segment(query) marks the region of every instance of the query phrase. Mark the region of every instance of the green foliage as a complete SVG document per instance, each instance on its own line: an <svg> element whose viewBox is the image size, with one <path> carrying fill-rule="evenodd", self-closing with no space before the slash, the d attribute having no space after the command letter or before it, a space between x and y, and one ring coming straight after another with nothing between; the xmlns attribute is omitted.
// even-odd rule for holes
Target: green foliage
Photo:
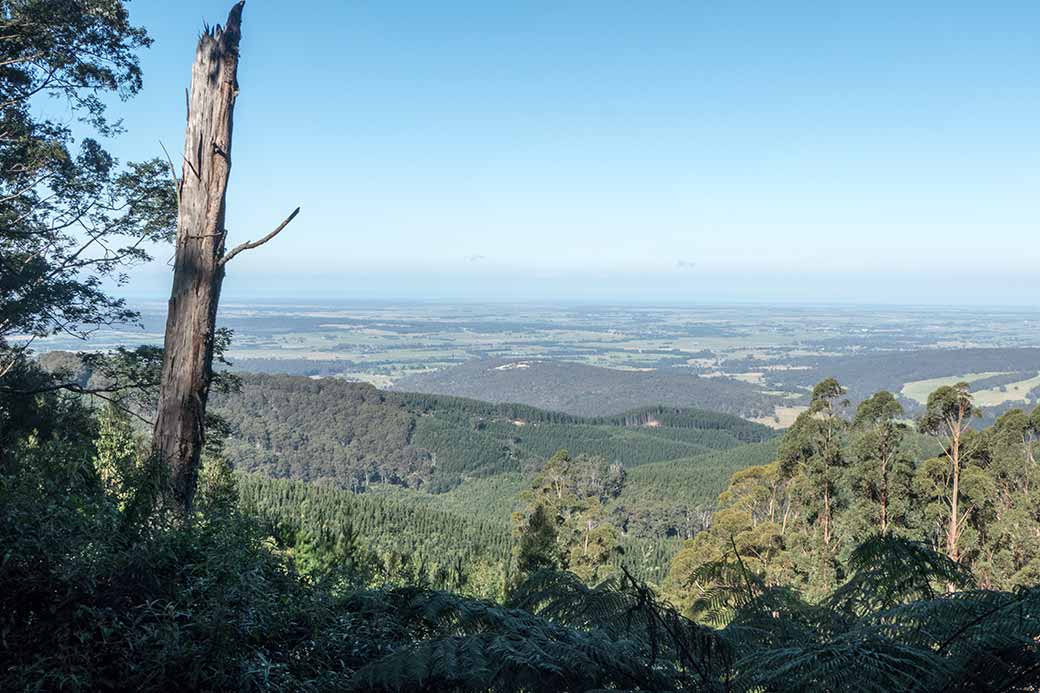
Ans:
<svg viewBox="0 0 1040 693"><path fill-rule="evenodd" d="M436 478L430 489L436 492L447 490L459 484L464 477L476 477L505 472L516 472L535 463L527 451L519 447L513 439L488 430L479 423L470 423L465 417L432 415L419 417L416 421L412 442L437 460Z"/></svg>
<svg viewBox="0 0 1040 693"><path fill-rule="evenodd" d="M300 482L267 479L256 475L239 475L237 485L242 508L259 518L280 547L291 552L321 553L323 547L356 545L373 572L370 584L408 584L412 581L442 589L449 589L488 597L502 594L513 547L507 525L433 509L423 504L380 494L357 494Z"/></svg>
<svg viewBox="0 0 1040 693"><path fill-rule="evenodd" d="M626 558L636 562L629 566L639 577L659 581L661 568L666 568L681 539L688 539L707 525L719 494L724 490L733 473L748 466L767 463L775 458L779 438L766 443L747 445L685 459L642 465L625 470L626 478L619 494L602 502L611 524L623 533L622 543L626 548ZM521 493L532 484L532 473L509 472L468 480L450 491L433 495L389 486L372 486L368 492L392 497L400 501L508 525L512 516L523 504ZM661 561L652 562L644 556L648 551Z"/></svg>
<svg viewBox="0 0 1040 693"><path fill-rule="evenodd" d="M555 569L560 567L561 563L557 541L557 532L556 519L547 512L544 505L538 504L518 529L519 539L516 545L516 568L520 574L525 575L545 569Z"/></svg>
<svg viewBox="0 0 1040 693"><path fill-rule="evenodd" d="M0 387L0 468L12 462L13 453L30 435L43 443L58 438L74 439L78 444L84 447L91 445L98 426L87 408L77 399L58 389L53 388L53 378L31 361L19 359L3 377L4 387Z"/></svg>
<svg viewBox="0 0 1040 693"><path fill-rule="evenodd" d="M643 465L628 470L624 487L618 497L608 505L619 526L628 534L644 538L667 537L689 538L706 526L719 494L724 490L733 473L746 467L765 464L775 459L779 438L768 442L744 445L720 452L711 452L693 457Z"/></svg>
<svg viewBox="0 0 1040 693"><path fill-rule="evenodd" d="M315 380L282 376L249 376L241 379L241 391L231 395L217 394L212 398L212 407L229 425L231 433L226 446L226 453L236 468L275 477L330 483L357 491L374 482L389 482L418 487L429 481L434 471L431 453L410 443L416 421L406 411L388 402L385 394L368 385L349 384L334 380Z"/></svg>
<svg viewBox="0 0 1040 693"><path fill-rule="evenodd" d="M860 539L879 530L883 534L894 532L905 533L909 527L912 510L912 454L906 439L907 427L897 419L904 411L891 393L881 391L860 404L853 419L849 453L848 483L850 492L849 530L854 538Z"/></svg>
<svg viewBox="0 0 1040 693"><path fill-rule="evenodd" d="M970 422L971 418L978 416L979 412L972 401L968 383L961 382L951 386L942 386L929 395L926 407L926 413L919 421L918 426L922 431L939 434L950 435L953 427L966 427Z"/></svg>
<svg viewBox="0 0 1040 693"><path fill-rule="evenodd" d="M975 586L971 574L965 567L934 551L926 544L883 534L878 534L868 538L851 552L847 563L851 578L828 597L827 603L831 608L861 616L873 612L885 611L915 601L936 599L947 587L968 588Z"/></svg>
<svg viewBox="0 0 1040 693"><path fill-rule="evenodd" d="M811 549L805 556L813 564L810 569L817 578L814 582L828 592L839 577L835 560L846 539L835 516L848 504L848 494L843 493L843 475L848 462L845 447L845 437L848 425L842 414L849 401L840 399L846 391L834 378L827 378L814 387L809 408L799 416L781 440L778 459L780 479L787 481L791 491L789 499L797 508L796 517L802 522L801 527L808 540L806 546Z"/></svg>
<svg viewBox="0 0 1040 693"><path fill-rule="evenodd" d="M101 482L105 487L109 494L124 503L130 498L137 482L136 475L139 467L138 452L138 444L129 417L124 412L112 405L108 405L103 410L99 420L99 433L96 443L97 454L94 459L94 465Z"/></svg>
<svg viewBox="0 0 1040 693"><path fill-rule="evenodd" d="M382 691L414 690L419 691L463 690L468 691L581 691L651 684L657 689L671 689L676 680L644 655L639 643L630 638L616 637L601 631L573 627L523 609L509 608L486 602L461 599L453 594L407 590L395 593L369 596L367 606L381 619L391 618L399 629L425 635L360 669L351 681L350 690Z"/></svg>
<svg viewBox="0 0 1040 693"><path fill-rule="evenodd" d="M1038 440L1034 420L1037 414L1013 410L1002 415L989 430L967 430L973 408L969 391L954 385L940 390L930 401L940 438L914 435L896 418L902 409L890 394L882 392L862 402L850 426L835 417L829 401L820 400L783 436L776 462L735 472L717 504L707 529L689 540L673 560L665 586L667 593L691 616L709 615L717 597L738 590L737 562L769 588L792 587L803 591L810 601L821 602L854 572L865 577L873 574L861 556L869 556L871 535L896 536L931 551L941 551L963 576L945 575L945 587L965 584L964 575L982 587L1008 589L1035 584L1040 564L1040 506L1035 494L1040 472L1035 459ZM922 564L922 548L914 555L889 551L890 560ZM830 399L841 395L840 385L824 382L816 393ZM713 568L729 554L728 572ZM941 457L921 455L924 443ZM830 545L824 531L829 502ZM929 597L918 579L915 593ZM899 593L909 593L913 585L901 584ZM956 542L951 545L950 532L956 526Z"/></svg>
<svg viewBox="0 0 1040 693"><path fill-rule="evenodd" d="M704 431L715 430L732 436L743 443L754 443L763 442L774 437L772 429L740 417L711 410L657 406L652 406L632 410L616 416L601 417L593 421L597 423L632 426L649 426L656 425L668 429L695 429Z"/></svg>
<svg viewBox="0 0 1040 693"><path fill-rule="evenodd" d="M0 155L0 379L25 355L32 340L59 332L82 337L97 326L133 320L137 315L105 290L104 280L123 284L126 265L148 259L145 244L167 239L174 226L176 196L165 165L157 160L123 166L90 134L108 137L120 133L119 124L106 120L106 96L132 97L142 87L137 51L151 43L144 30L131 24L123 0L93 0L89 3L49 0L6 2L0 17L0 89L2 95ZM76 141L70 121L78 121L88 135ZM53 120L54 104L61 104L62 117Z"/></svg>
<svg viewBox="0 0 1040 693"><path fill-rule="evenodd" d="M523 495L527 506L514 518L514 528L519 537L517 545L517 564L524 576L533 569L561 566L591 583L600 582L612 569L619 550L619 534L608 519L604 506L605 501L617 497L624 485L626 471L619 465L609 463L602 458L583 455L572 458L566 450L559 450L551 457L533 483L533 487Z"/></svg>
<svg viewBox="0 0 1040 693"><path fill-rule="evenodd" d="M211 409L228 422L230 432L226 453L237 468L270 476L324 482L361 493L374 484L394 484L436 492L445 492L471 479L498 474L536 470L557 449L566 448L600 456L629 467L741 446L746 440L766 440L773 434L765 427L731 416L701 411L650 407L615 417L590 419L543 411L521 405L495 404L450 397L379 391L369 385L330 379L317 380L287 376L247 375L241 378L242 389L233 396L214 395Z"/></svg>
<svg viewBox="0 0 1040 693"><path fill-rule="evenodd" d="M991 508L981 516L971 560L953 561L928 543L890 533L869 537L842 558L841 580L831 592L818 589L811 556L814 534L795 517L809 507L794 497L816 498L774 462L738 470L721 496L711 523L676 557L667 587L680 604L674 608L634 574L642 558L658 564L675 548L616 536L604 508L624 497L634 475L654 479L656 464L626 470L603 459L559 453L542 468L527 499L537 501L514 547L507 524L439 509L438 502L469 509L462 499L407 491L360 494L298 482L234 474L220 454L206 454L196 515L184 523L135 500L148 493L149 465L137 457L130 423L118 408L101 409L97 425L81 400L55 392L39 400L39 429L21 429L0 472L0 621L3 689L134 690L590 690L1033 690L1040 682L1040 599L1032 588L978 589L998 577L1014 584L1036 584L1029 538L1035 523L1016 535L1016 524L1036 517L1030 499L1035 438L1031 415L1009 413L972 443L972 469L991 480ZM742 447L666 467L675 476L726 454L736 466ZM518 477L488 478L485 499L513 493ZM778 450L773 442L746 450L744 460L768 459ZM907 532L917 531L927 514L911 512ZM860 422L852 433L872 427L885 417ZM717 624L714 628L686 618L691 613ZM110 469L136 469L114 481ZM577 573L544 569L565 564ZM528 579L512 580L509 565Z"/></svg>
<svg viewBox="0 0 1040 693"><path fill-rule="evenodd" d="M424 496L435 508L472 517L484 517L507 526L520 502L521 491L530 483L529 476L519 473L503 473L497 475L472 479L448 492L431 496Z"/></svg>
<svg viewBox="0 0 1040 693"><path fill-rule="evenodd" d="M722 431L681 428L669 429L579 424L530 424L519 427L509 422L496 422L488 427L495 434L512 441L530 455L545 460L560 448L582 451L587 454L602 456L629 467L660 461L692 456L713 450L730 448L742 444L734 436Z"/></svg>
<svg viewBox="0 0 1040 693"><path fill-rule="evenodd" d="M307 591L282 561L268 551L255 527L235 513L198 517L191 524L172 523L160 513L139 519L124 509L121 499L107 493L94 467L95 450L67 438L55 438L45 444L29 438L0 476L0 544L5 548L0 565L0 628L2 632L0 686L6 690L119 690L220 689L276 685L281 681L316 676L322 652L308 653L317 624L335 622L321 595Z"/></svg>

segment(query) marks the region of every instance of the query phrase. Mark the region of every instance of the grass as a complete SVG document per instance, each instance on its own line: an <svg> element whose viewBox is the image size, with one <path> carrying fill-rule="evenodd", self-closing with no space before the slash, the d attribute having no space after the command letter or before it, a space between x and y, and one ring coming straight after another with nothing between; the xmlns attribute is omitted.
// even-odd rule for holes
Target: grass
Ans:
<svg viewBox="0 0 1040 693"><path fill-rule="evenodd" d="M959 382L965 382L970 383L997 375L1002 375L1004 372L984 372L982 373L973 373L914 381L904 384L900 394L905 397L923 404L927 403L928 396L941 386L953 385Z"/></svg>
<svg viewBox="0 0 1040 693"><path fill-rule="evenodd" d="M790 427L801 413L808 408L804 406L777 406L774 410L774 416L768 416L755 418L751 420L757 423L763 424L775 429L784 429Z"/></svg>
<svg viewBox="0 0 1040 693"><path fill-rule="evenodd" d="M982 407L994 406L1013 401L1027 401L1027 395L1031 390L1040 386L1040 371L1035 377L1007 384L1002 387L996 387L978 391L974 395L975 402Z"/></svg>

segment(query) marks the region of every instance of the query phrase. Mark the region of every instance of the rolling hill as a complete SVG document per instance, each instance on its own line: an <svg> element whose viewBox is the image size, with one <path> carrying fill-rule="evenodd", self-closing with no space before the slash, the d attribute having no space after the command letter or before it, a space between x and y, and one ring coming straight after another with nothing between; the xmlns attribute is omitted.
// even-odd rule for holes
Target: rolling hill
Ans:
<svg viewBox="0 0 1040 693"><path fill-rule="evenodd" d="M751 384L724 377L704 378L679 367L640 371L610 369L563 361L528 359L516 361L478 358L448 369L406 377L395 383L394 389L483 399L493 402L517 402L540 408L583 416L604 416L652 405L699 408L751 418L773 414L773 406L779 400Z"/></svg>
<svg viewBox="0 0 1040 693"><path fill-rule="evenodd" d="M467 479L535 470L556 450L564 447L575 453L595 454L629 467L704 454L767 440L774 435L770 429L731 415L677 408L647 407L610 417L583 417L546 411L523 405L495 404L454 397L382 391L363 383L289 376L245 375L240 393L213 396L212 409L231 425L226 453L236 468L273 477L321 482L356 491L383 483L437 492L449 490Z"/></svg>
<svg viewBox="0 0 1040 693"><path fill-rule="evenodd" d="M213 409L231 425L225 451L237 470L270 478L301 481L352 492L341 500L365 517L387 513L451 528L440 516L460 518L459 532L467 531L464 519L482 522L508 537L511 513L519 507L521 494L546 459L559 449L602 456L627 468L627 480L621 493L604 507L637 553L656 556L647 566L662 567L681 540L701 530L731 474L742 467L767 462L774 456L778 439L771 429L731 415L671 407L645 407L609 417L580 417L521 405L489 403L457 397L381 391L368 384L290 376L245 375L240 393L214 396ZM437 554L435 547L423 545L422 550ZM352 501L347 496L371 499Z"/></svg>

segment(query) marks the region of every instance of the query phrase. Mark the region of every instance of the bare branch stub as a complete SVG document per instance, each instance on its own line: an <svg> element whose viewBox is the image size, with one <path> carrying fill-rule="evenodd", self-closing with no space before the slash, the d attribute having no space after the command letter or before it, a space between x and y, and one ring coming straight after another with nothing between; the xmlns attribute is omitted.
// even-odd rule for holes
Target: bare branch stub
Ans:
<svg viewBox="0 0 1040 693"><path fill-rule="evenodd" d="M238 254L244 251L258 247L268 242L280 233L297 216L300 211L300 207L297 207L291 214L276 227L273 231L256 241L242 243L226 254L220 261L221 266L225 265Z"/></svg>
<svg viewBox="0 0 1040 693"><path fill-rule="evenodd" d="M172 158L162 141L160 140L159 144L165 154L168 164L171 177L176 193L179 207L180 199L180 191L181 185L176 173L175 167L173 163Z"/></svg>

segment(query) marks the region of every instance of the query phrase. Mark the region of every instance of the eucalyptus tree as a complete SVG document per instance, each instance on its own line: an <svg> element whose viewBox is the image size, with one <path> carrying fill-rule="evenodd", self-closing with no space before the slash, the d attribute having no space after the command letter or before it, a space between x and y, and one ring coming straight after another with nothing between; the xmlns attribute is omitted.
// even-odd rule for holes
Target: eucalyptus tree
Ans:
<svg viewBox="0 0 1040 693"><path fill-rule="evenodd" d="M542 569L559 569L561 562L557 540L557 528L555 518L549 516L543 504L538 504L518 529L519 540L515 542L513 552L518 575L525 576Z"/></svg>
<svg viewBox="0 0 1040 693"><path fill-rule="evenodd" d="M607 516L603 503L621 493L625 479L625 469L600 457L585 455L572 456L565 450L558 450L547 462L529 490L524 493L525 509L514 516L514 525L519 536L517 562L521 572L545 565L555 565L568 569L590 582L597 582L609 572L612 559L618 551L620 539L617 531Z"/></svg>
<svg viewBox="0 0 1040 693"><path fill-rule="evenodd" d="M861 522L870 527L869 532L878 531L883 535L889 534L894 523L905 524L909 504L911 464L903 447L907 426L898 420L904 409L890 392L880 391L864 401L858 406L852 422L850 484L855 504L860 511L856 514Z"/></svg>
<svg viewBox="0 0 1040 693"><path fill-rule="evenodd" d="M984 471L992 488L987 521L982 528L985 535L981 555L975 562L982 584L1004 589L1036 583L1040 572L1040 513L1040 469L1036 462L1035 442L1038 407L1031 415L1019 409L1013 409L1000 416L992 426L984 431L983 452Z"/></svg>
<svg viewBox="0 0 1040 693"><path fill-rule="evenodd" d="M946 555L956 562L960 559L960 537L971 513L961 509L961 481L964 463L964 443L973 419L980 415L971 395L968 383L962 382L953 385L940 387L928 397L926 411L919 421L919 427L922 431L939 436L943 446L943 454L949 462L949 514L945 542Z"/></svg>
<svg viewBox="0 0 1040 693"><path fill-rule="evenodd" d="M836 532L835 517L837 507L841 503L840 486L844 469L848 461L844 451L845 437L849 424L842 415L849 402L843 398L846 391L835 378L827 378L814 387L808 409L800 415L785 435L779 450L780 471L784 477L792 479L799 490L803 507L802 519L812 537L807 538L814 546L818 561L813 568L822 578L816 582L823 588L829 588L833 582L834 560L840 541Z"/></svg>

